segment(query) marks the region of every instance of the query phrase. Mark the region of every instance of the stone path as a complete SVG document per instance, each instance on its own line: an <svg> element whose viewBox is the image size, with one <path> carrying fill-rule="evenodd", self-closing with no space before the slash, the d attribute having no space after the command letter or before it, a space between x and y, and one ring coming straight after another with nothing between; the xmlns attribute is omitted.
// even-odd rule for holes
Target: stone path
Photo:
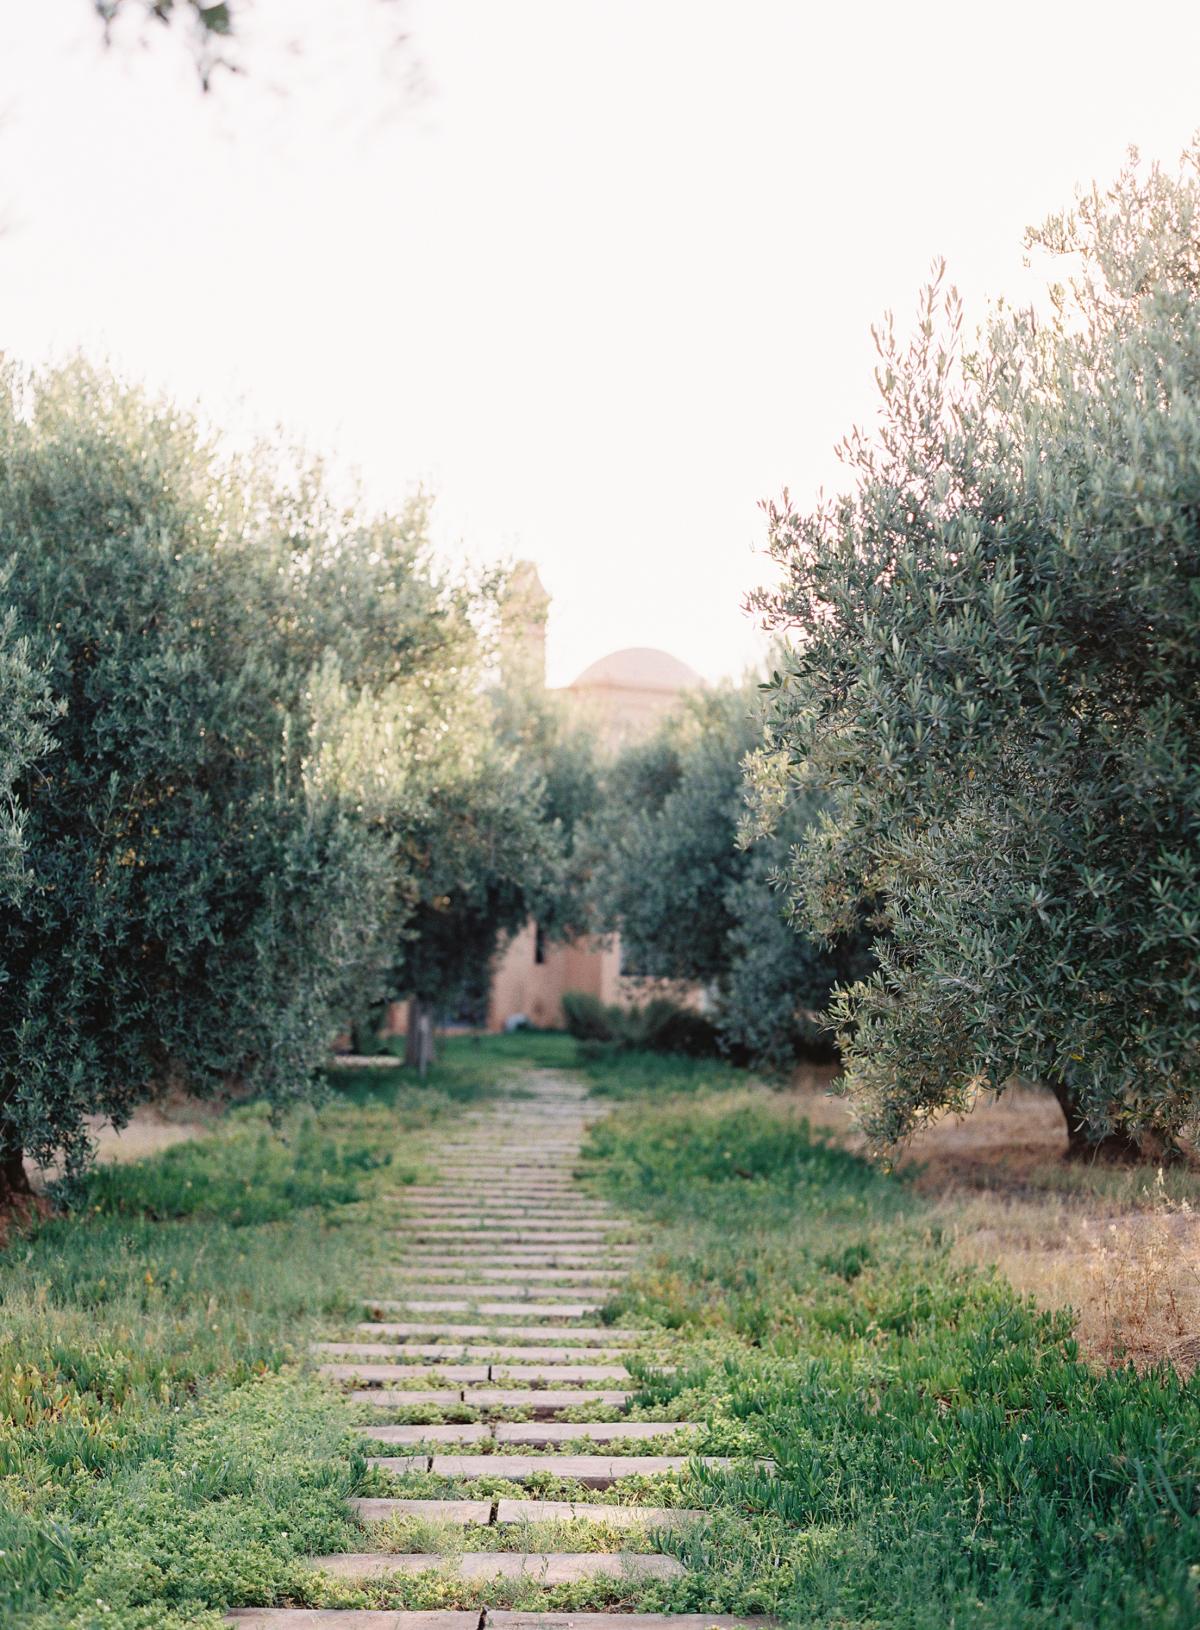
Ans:
<svg viewBox="0 0 1200 1630"><path fill-rule="evenodd" d="M643 1503L641 1479L658 1474L689 1475L696 1425L677 1420L588 1420L588 1413L624 1411L636 1385L624 1363L643 1337L636 1329L604 1326L599 1313L645 1243L641 1230L577 1187L572 1175L585 1127L597 1113L580 1085L536 1076L529 1096L463 1116L442 1148L438 1181L404 1191L394 1270L368 1303L351 1339L319 1343L319 1370L379 1416L360 1431L378 1452L368 1458L387 1492L350 1502L368 1543L362 1551L312 1558L313 1568L358 1585L436 1570L478 1583L467 1596L486 1605L463 1610L240 1609L227 1618L244 1630L622 1630L684 1630L764 1624L761 1618L695 1614L515 1612L487 1605L487 1583L522 1579L549 1587L588 1579L671 1580L685 1571L657 1540L707 1517L702 1509ZM402 1535L424 1521L436 1536L460 1531L462 1540L446 1550L397 1551L369 1542L384 1522ZM563 1523L592 1525L621 1549L546 1550L544 1535ZM537 1495L558 1480L609 1496L585 1501ZM486 1482L535 1485L527 1498L487 1494ZM395 1416L469 1412L471 1419L428 1423ZM503 1548L472 1548L471 1535L488 1530ZM637 1535L637 1548L627 1550L612 1530Z"/></svg>

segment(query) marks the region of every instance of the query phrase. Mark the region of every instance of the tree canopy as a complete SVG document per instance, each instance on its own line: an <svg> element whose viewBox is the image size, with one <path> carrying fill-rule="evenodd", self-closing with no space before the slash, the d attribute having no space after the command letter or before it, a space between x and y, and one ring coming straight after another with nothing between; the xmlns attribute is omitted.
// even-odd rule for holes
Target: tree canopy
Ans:
<svg viewBox="0 0 1200 1630"><path fill-rule="evenodd" d="M925 295L915 336L904 344L889 324L879 336L882 413L878 435L853 434L842 448L852 486L806 515L787 501L770 506L770 549L782 576L756 603L792 644L773 681L772 754L759 779L776 790L820 788L830 808L798 844L788 874L802 923L817 934L844 929L866 897L878 904L879 971L842 992L837 1011L850 1084L872 1133L887 1142L1020 1076L1057 1091L1076 1145L1131 1131L1171 1136L1195 1121L1200 1061L1200 192L1194 149L1176 175L1132 161L1117 180L1030 234L1030 245L1069 260L1074 276L1054 293L1050 319L1001 307L973 346L963 348L958 303L935 282Z"/></svg>
<svg viewBox="0 0 1200 1630"><path fill-rule="evenodd" d="M0 667L0 800L4 804L0 1006L0 1149L8 1186L19 1186L21 1153L78 1167L89 1151L85 1116L101 1112L120 1126L140 1098L174 1080L199 1093L238 1079L276 1104L310 1090L336 1024L363 987L381 984L384 942L393 940L415 889L391 831L368 818L380 788L420 779L394 718L375 737L371 756L351 752L351 725L380 698L400 698L428 735L442 731L473 636L463 593L435 579L427 560L421 502L399 517L367 517L332 502L316 469L281 473L264 454L232 461L185 415L79 363L29 379L10 366L0 382L0 559L8 560Z"/></svg>
<svg viewBox="0 0 1200 1630"><path fill-rule="evenodd" d="M816 815L812 797L792 798L776 832L747 847L740 840L745 817L744 762L762 741L761 701L756 686L748 684L718 688L689 696L648 740L630 745L608 769L601 810L589 833L593 854L591 887L598 920L621 933L622 964L631 975L703 985L709 994L717 1024L728 1045L760 1062L782 1067L805 1048L828 1043L824 1013L834 981L856 967L863 951L859 939L847 935L835 950L797 932L785 920L786 902L774 882L789 845Z"/></svg>

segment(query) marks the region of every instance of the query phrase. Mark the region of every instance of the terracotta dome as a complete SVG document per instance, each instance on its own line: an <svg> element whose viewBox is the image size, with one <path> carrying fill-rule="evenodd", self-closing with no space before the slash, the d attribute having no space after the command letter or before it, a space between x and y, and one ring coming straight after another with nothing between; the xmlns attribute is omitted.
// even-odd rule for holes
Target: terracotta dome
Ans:
<svg viewBox="0 0 1200 1630"><path fill-rule="evenodd" d="M614 688L672 693L699 687L704 683L699 675L685 663L659 648L625 648L605 656L588 666L568 688L575 690L598 688Z"/></svg>

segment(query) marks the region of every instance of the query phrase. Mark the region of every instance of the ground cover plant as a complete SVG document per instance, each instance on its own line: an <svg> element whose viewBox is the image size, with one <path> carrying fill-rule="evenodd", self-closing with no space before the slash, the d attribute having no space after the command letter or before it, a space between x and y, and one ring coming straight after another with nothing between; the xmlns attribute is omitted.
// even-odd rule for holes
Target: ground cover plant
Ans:
<svg viewBox="0 0 1200 1630"><path fill-rule="evenodd" d="M1042 1311L992 1272L955 1261L950 1234L913 1182L890 1176L806 1123L786 1097L750 1090L666 1095L658 1060L653 1098L624 1104L590 1133L598 1177L615 1200L656 1220L655 1260L609 1311L619 1323L649 1319L686 1340L674 1374L646 1373L640 1400L736 1425L757 1452L775 1459L775 1474L707 1475L712 1498L729 1519L673 1543L702 1582L705 1603L744 1612L758 1606L809 1626L1046 1630L1050 1627L1190 1626L1200 1623L1197 1565L1200 1561L1200 1387L1163 1368L1140 1376L1130 1365L1104 1370L1081 1359L1066 1313Z"/></svg>
<svg viewBox="0 0 1200 1630"><path fill-rule="evenodd" d="M491 1090L520 1060L511 1042L494 1057L468 1043L453 1043L420 1090L401 1071L337 1072L333 1099L318 1112L296 1111L275 1133L257 1105L235 1111L209 1134L140 1163L98 1168L72 1187L73 1208L10 1237L0 1259L0 1621L16 1630L210 1630L233 1601L267 1600L299 1584L304 1556L353 1543L357 1533L344 1508L365 1472L352 1405L306 1373L306 1346L316 1331L361 1315L361 1291L387 1221L385 1194L420 1173L421 1137L440 1120Z"/></svg>

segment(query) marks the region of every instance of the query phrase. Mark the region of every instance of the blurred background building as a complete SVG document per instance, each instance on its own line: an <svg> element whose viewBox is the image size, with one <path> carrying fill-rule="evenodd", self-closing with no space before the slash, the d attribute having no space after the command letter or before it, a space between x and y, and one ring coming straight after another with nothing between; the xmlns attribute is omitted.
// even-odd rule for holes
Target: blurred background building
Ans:
<svg viewBox="0 0 1200 1630"><path fill-rule="evenodd" d="M642 994L641 983L623 977L619 936L602 943L585 940L563 944L547 942L535 922L530 922L500 951L490 980L486 1027L496 1032L520 1016L539 1027L558 1028L563 1022L561 999L565 991L583 991L611 1004ZM548 690L577 722L586 723L595 733L602 751L612 752L648 735L686 692L704 683L693 669L667 652L649 646L621 649L590 664L570 685ZM501 636L501 683L545 687L545 645L550 599L532 562L521 562L514 570L504 612Z"/></svg>

